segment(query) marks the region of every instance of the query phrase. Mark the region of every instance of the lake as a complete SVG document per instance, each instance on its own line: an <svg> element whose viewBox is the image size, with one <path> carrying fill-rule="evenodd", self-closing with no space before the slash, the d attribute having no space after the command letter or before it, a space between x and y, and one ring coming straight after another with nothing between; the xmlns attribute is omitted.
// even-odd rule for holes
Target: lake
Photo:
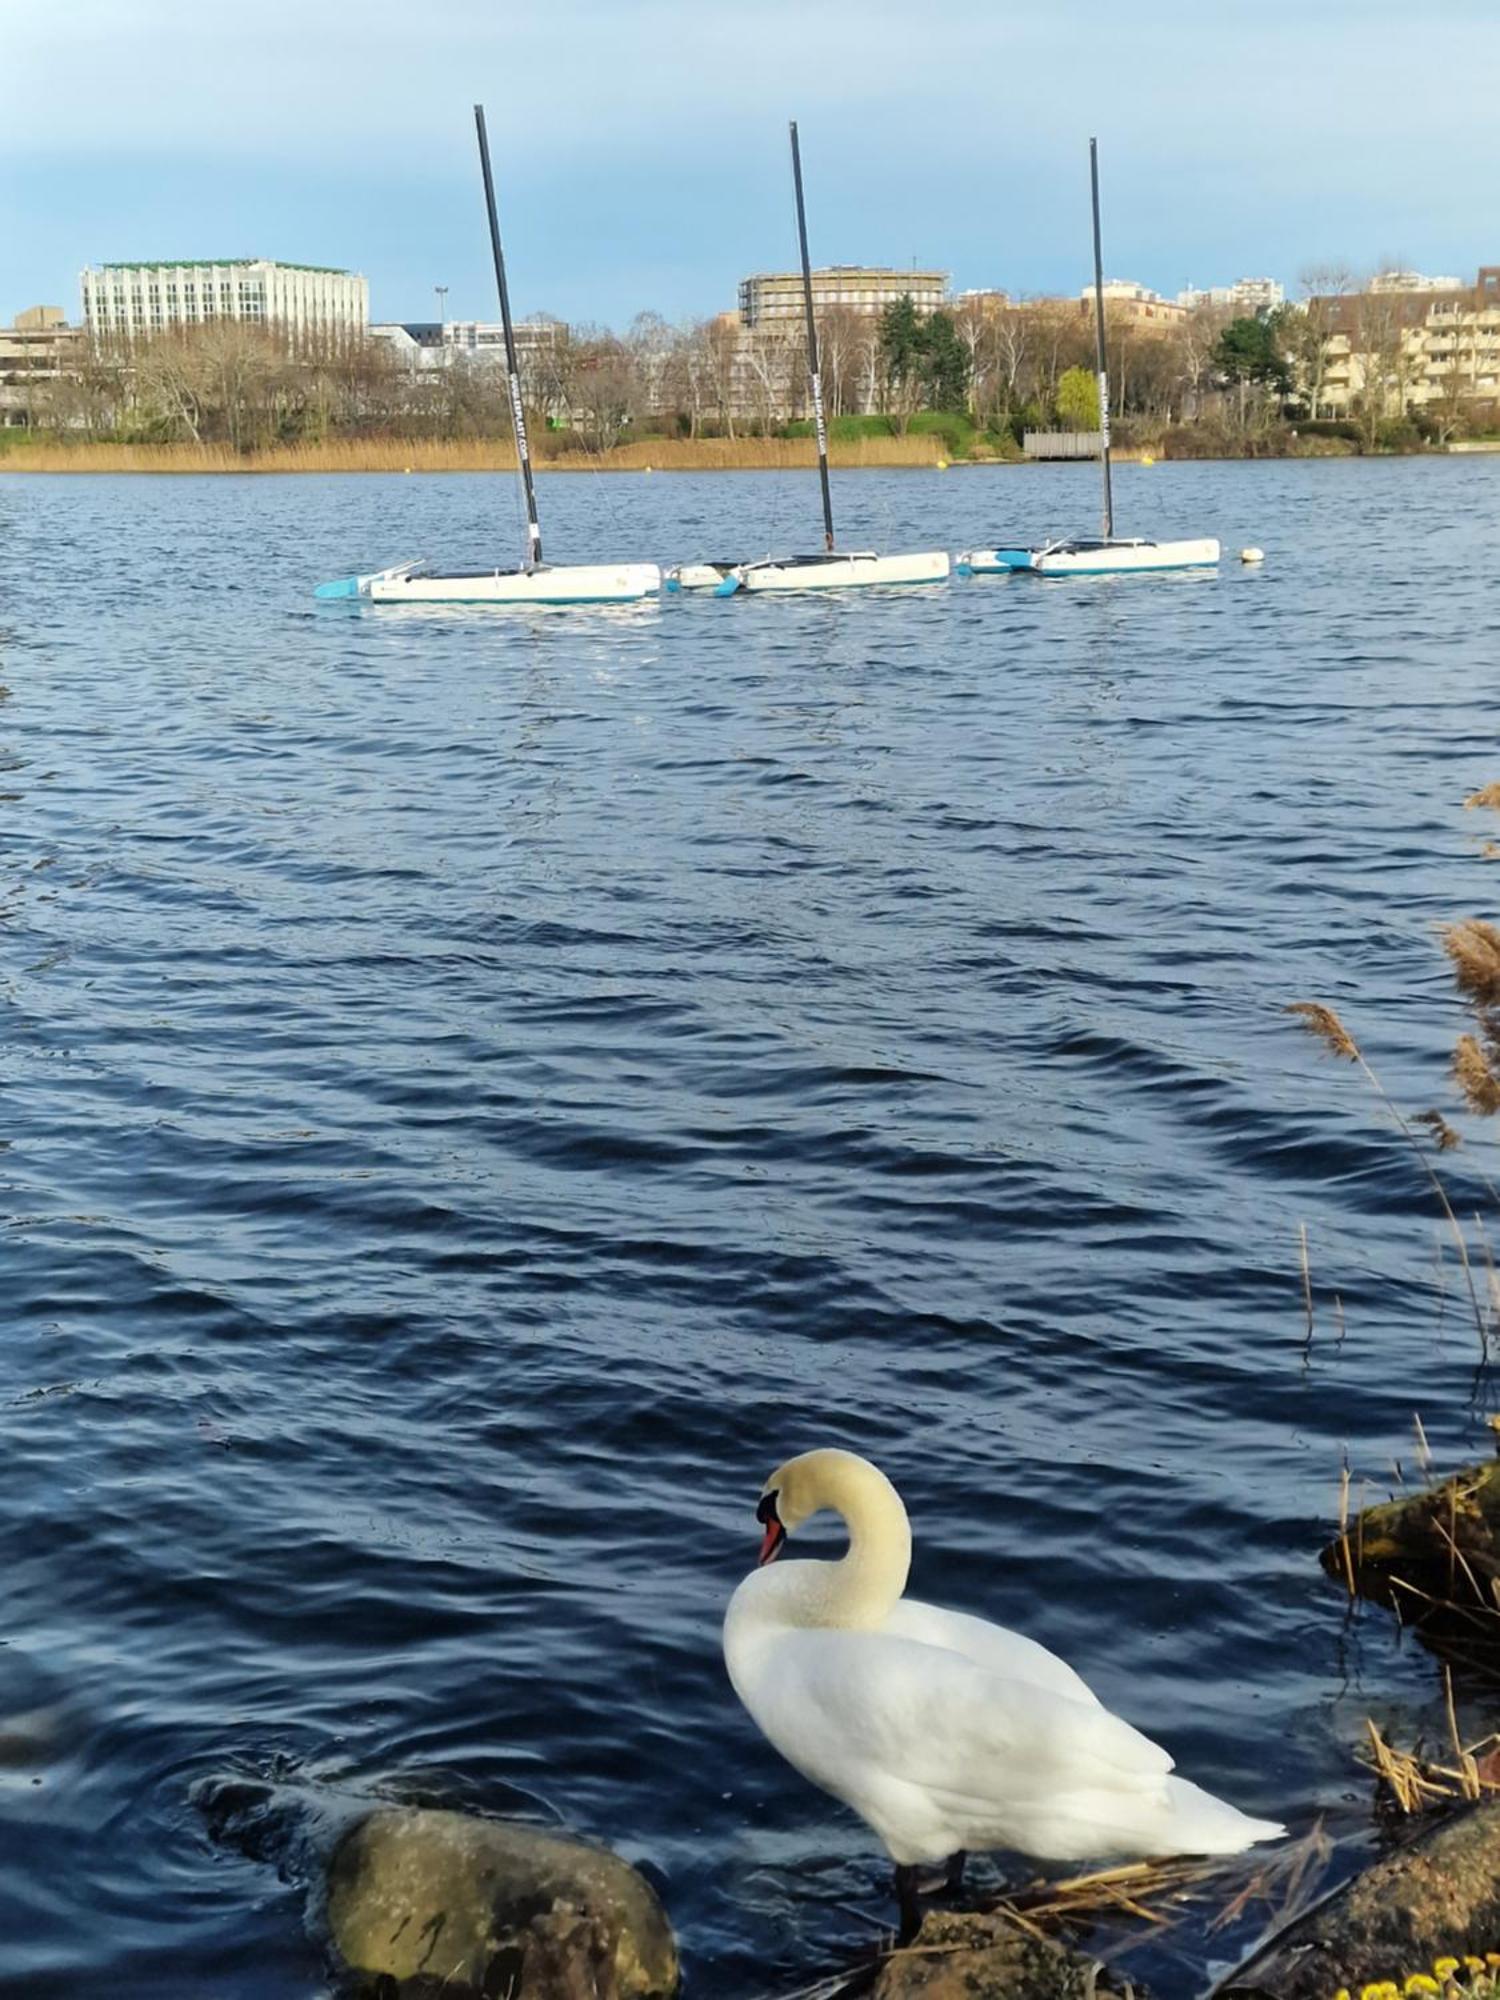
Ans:
<svg viewBox="0 0 1500 2000"><path fill-rule="evenodd" d="M1455 1106L1443 1069L1461 1018L1433 926L1494 908L1471 789L1499 777L1500 605L1493 578L1500 458L1121 467L1116 502L1125 532L1218 533L1230 557L1216 575L1087 580L979 579L918 592L530 611L313 604L316 581L404 557L513 560L518 510L506 477L0 478L0 1300L0 1574L0 1991L19 1996L304 1996L327 1990L314 1893L320 1852L361 1798L398 1795L518 1814L604 1839L649 1870L675 1918L696 2000L752 2000L839 1965L887 1918L886 1866L866 1829L783 1766L736 1705L718 1655L722 1605L755 1556L761 1481L790 1452L840 1442L886 1466L914 1516L914 1592L1016 1624L1062 1652L1197 1780L1298 1830L1369 1792L1353 1757L1371 1712L1408 1737L1441 1701L1432 1664L1378 1613L1355 1622L1318 1567L1344 1460L1382 1491L1421 1417L1441 1466L1489 1451L1493 1395L1418 1166L1353 1069L1328 1059L1282 1010L1301 997L1337 1005L1402 1107ZM549 555L675 559L817 545L813 475L542 477ZM1095 525L1092 467L834 474L848 545L947 546ZM1456 1208L1484 1207L1492 1141L1444 1161ZM1160 1995L1193 1993L1224 1939L1152 1972ZM1308 1333L1298 1240L1305 1223L1315 1310Z"/></svg>

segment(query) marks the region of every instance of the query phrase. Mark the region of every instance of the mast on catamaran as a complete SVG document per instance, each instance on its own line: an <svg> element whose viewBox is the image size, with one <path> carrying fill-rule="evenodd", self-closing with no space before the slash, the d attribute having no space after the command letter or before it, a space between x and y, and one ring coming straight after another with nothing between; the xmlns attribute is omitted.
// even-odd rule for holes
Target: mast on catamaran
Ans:
<svg viewBox="0 0 1500 2000"><path fill-rule="evenodd" d="M501 312L508 379L508 389L516 451L527 516L527 548L524 566L529 570L542 564L542 546L521 390L518 361L488 145L484 109L477 103L474 109L490 236Z"/></svg>
<svg viewBox="0 0 1500 2000"><path fill-rule="evenodd" d="M835 544L830 488L826 425L821 380L809 252L797 120L791 120L789 126L803 285L809 377L821 489L826 552L834 552Z"/></svg>
<svg viewBox="0 0 1500 2000"><path fill-rule="evenodd" d="M829 472L827 425L824 407L797 120L789 124L805 317L808 369L824 524L824 545L821 553L746 561L699 561L679 564L667 572L668 591L708 590L723 598L738 592L828 590L878 584L921 584L946 580L951 566L943 550L881 555L873 551L836 551Z"/></svg>
<svg viewBox="0 0 1500 2000"><path fill-rule="evenodd" d="M502 319L509 403L527 524L524 558L518 567L451 568L410 561L320 584L313 593L320 599L362 598L377 603L474 603L512 605L620 603L655 595L662 575L656 563L630 561L557 565L544 562L516 345L483 108L476 103L474 111L492 251Z"/></svg>
<svg viewBox="0 0 1500 2000"><path fill-rule="evenodd" d="M959 574L970 575L1027 571L1050 576L1111 574L1214 566L1220 559L1220 545L1214 537L1165 541L1114 536L1110 436L1110 408L1102 258L1097 139L1089 138L1093 241L1096 366L1102 487L1102 537L1061 537L1041 544L993 546L962 551L955 561Z"/></svg>
<svg viewBox="0 0 1500 2000"><path fill-rule="evenodd" d="M1089 140L1092 207L1096 336L1096 357L1103 494L1103 537L1108 542L1114 534L1111 477L1109 417L1110 413L1103 289L1097 139L1092 136Z"/></svg>

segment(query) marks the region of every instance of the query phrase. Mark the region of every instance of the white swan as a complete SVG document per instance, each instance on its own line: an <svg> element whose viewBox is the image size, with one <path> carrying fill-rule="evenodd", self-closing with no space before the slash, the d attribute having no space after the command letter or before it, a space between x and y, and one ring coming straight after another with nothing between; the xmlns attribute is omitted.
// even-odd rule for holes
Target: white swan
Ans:
<svg viewBox="0 0 1500 2000"><path fill-rule="evenodd" d="M893 1485L873 1464L846 1451L822 1449L788 1460L765 1484L756 1516L766 1528L758 1566L734 1591L724 1625L724 1656L735 1691L764 1734L798 1771L857 1811L881 1838L895 1863L904 1921L913 1928L917 1869L946 1861L955 1883L965 1851L1001 1848L1056 1862L1233 1853L1284 1833L1282 1826L1249 1816L1172 1773L1171 1755L1104 1708L1075 1670L1038 1643L998 1625L903 1598L912 1553L907 1513ZM800 1561L769 1568L788 1535L824 1508L840 1513L849 1529L850 1547L840 1562Z"/></svg>

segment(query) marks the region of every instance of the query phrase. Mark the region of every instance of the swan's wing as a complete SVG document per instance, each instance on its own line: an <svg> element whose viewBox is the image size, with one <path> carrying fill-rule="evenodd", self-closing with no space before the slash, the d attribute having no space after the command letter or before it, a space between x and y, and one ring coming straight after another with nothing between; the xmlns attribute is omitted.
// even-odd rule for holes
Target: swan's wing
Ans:
<svg viewBox="0 0 1500 2000"><path fill-rule="evenodd" d="M1099 1699L1068 1663L1030 1637L982 1619L904 1598L898 1601L881 1628L890 1634L953 1652L1001 1678L1025 1682L1096 1707Z"/></svg>
<svg viewBox="0 0 1500 2000"><path fill-rule="evenodd" d="M770 1670L756 1687L753 1711L769 1738L805 1773L847 1799L867 1781L908 1787L978 1808L1003 1798L1011 1806L1078 1793L1164 1798L1169 1753L1098 1704L1038 1684L997 1674L952 1651L888 1633L812 1628L785 1632L778 1640Z"/></svg>

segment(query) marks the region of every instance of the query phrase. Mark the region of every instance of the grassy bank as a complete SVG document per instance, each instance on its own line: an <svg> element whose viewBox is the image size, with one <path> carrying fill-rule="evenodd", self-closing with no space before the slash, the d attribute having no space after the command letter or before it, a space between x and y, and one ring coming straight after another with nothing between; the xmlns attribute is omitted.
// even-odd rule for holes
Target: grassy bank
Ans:
<svg viewBox="0 0 1500 2000"><path fill-rule="evenodd" d="M13 445L0 453L0 467L7 471L46 473L369 473L514 471L516 461L510 445L503 440L427 441L371 439L335 441L244 453L219 446L36 442ZM817 460L810 439L644 439L598 454L573 449L538 459L539 470L623 472L787 469L812 467ZM840 467L931 467L949 455L941 436L919 435L832 441L831 462Z"/></svg>

